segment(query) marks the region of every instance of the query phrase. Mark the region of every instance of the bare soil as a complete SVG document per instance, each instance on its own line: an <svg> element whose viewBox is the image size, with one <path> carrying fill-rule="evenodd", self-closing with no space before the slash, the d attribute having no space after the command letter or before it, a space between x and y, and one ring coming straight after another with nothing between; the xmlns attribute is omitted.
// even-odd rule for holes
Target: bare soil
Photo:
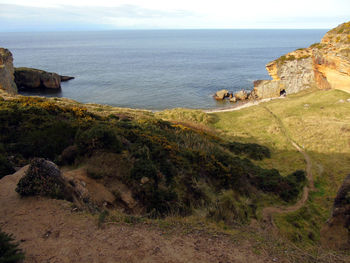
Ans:
<svg viewBox="0 0 350 263"><path fill-rule="evenodd" d="M24 249L26 256L25 262L126 262L247 262L273 262L274 258L267 255L267 253L255 254L252 244L247 240L241 240L238 245L228 236L211 236L205 233L191 234L182 234L180 230L174 234L168 234L161 230L142 223L130 225L124 223L108 224L99 229L96 217L80 212L74 212L70 202L39 197L22 198L14 191L18 181L23 175L28 167L24 167L14 174L6 176L0 180L0 226L3 231L14 234L15 238L20 242L20 247Z"/></svg>

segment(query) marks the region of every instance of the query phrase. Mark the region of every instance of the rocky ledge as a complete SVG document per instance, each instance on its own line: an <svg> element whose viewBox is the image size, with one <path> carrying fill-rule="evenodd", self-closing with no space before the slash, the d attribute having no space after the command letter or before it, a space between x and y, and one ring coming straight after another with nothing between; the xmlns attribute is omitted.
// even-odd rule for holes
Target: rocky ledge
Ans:
<svg viewBox="0 0 350 263"><path fill-rule="evenodd" d="M47 72L42 70L30 68L20 67L22 68L15 68L14 75L14 79L16 84L18 88L31 89L45 88L50 89L61 89L61 82L70 80L75 78L68 76L62 76L55 73Z"/></svg>

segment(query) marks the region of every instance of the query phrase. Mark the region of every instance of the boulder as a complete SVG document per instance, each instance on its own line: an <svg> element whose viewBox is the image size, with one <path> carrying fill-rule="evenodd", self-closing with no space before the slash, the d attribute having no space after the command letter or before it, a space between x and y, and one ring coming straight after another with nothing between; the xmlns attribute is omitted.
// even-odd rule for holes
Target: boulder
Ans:
<svg viewBox="0 0 350 263"><path fill-rule="evenodd" d="M218 100L222 100L227 97L229 96L229 91L224 89L223 90L217 91L214 96L215 99Z"/></svg>
<svg viewBox="0 0 350 263"><path fill-rule="evenodd" d="M229 101L235 103L237 101L236 97L233 96L232 99L231 97Z"/></svg>
<svg viewBox="0 0 350 263"><path fill-rule="evenodd" d="M72 200L72 195L71 190L67 189L65 181L61 173L59 168L53 163L42 158L34 158L31 162L29 167L24 177L20 179L17 185L16 191L22 196L35 196L33 195L45 196L53 198L60 199Z"/></svg>
<svg viewBox="0 0 350 263"><path fill-rule="evenodd" d="M242 100L242 101L247 99L248 97L248 95L246 91L242 90L240 91L236 93L235 93L234 97L238 100Z"/></svg>
<svg viewBox="0 0 350 263"><path fill-rule="evenodd" d="M33 89L43 88L50 89L61 89L61 81L66 81L75 78L73 77L65 76L61 76L55 73L47 72L42 70L30 68L20 67L22 68L15 68L14 75L16 84L18 88Z"/></svg>
<svg viewBox="0 0 350 263"><path fill-rule="evenodd" d="M350 174L345 179L337 194L333 205L333 209L331 217L324 226L321 231L321 242L324 247L332 249L350 249Z"/></svg>
<svg viewBox="0 0 350 263"><path fill-rule="evenodd" d="M13 59L12 54L8 49L0 48L0 89L4 90L9 93L12 94L17 94L17 87L14 80L14 74Z"/></svg>

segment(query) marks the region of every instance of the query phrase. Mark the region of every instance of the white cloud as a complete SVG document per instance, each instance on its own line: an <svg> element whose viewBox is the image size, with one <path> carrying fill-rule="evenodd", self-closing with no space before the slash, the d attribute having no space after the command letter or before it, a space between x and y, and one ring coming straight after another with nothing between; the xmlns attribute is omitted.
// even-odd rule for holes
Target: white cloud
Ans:
<svg viewBox="0 0 350 263"><path fill-rule="evenodd" d="M111 28L329 28L349 19L350 7L348 0L295 0L291 1L273 0L218 0L214 1L196 0L179 0L175 1L157 0L121 0L115 1L102 0L0 0L0 32L13 27L20 30L22 22L24 28L29 28L31 23L36 25L45 24L59 30L59 24L71 25L74 30L77 24L84 23L88 26L93 25Z"/></svg>

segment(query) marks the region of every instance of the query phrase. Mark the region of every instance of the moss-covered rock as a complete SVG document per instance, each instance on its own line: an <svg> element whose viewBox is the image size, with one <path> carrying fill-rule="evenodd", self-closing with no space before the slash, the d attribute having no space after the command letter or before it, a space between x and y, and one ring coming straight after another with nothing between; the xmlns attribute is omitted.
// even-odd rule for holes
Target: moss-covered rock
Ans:
<svg viewBox="0 0 350 263"><path fill-rule="evenodd" d="M36 158L31 161L29 168L26 173L24 177L19 180L16 190L21 196L32 196L36 195L43 196L60 199L71 199L71 196L67 194L64 177L63 178L59 169L55 164L51 162L41 158Z"/></svg>

